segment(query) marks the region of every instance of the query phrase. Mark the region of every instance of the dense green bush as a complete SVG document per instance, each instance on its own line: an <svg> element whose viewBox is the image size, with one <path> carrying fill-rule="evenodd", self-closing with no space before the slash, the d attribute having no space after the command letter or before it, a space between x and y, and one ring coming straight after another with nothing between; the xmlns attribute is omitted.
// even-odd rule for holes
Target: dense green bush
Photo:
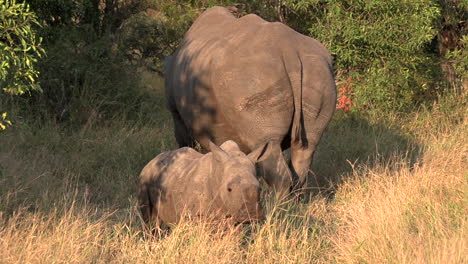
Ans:
<svg viewBox="0 0 468 264"><path fill-rule="evenodd" d="M148 85L142 82L148 78L141 75L148 75L148 70L161 77L162 73L162 59L172 53L190 25L198 14L207 7L216 3L203 1L193 1L182 3L178 1L112 1L87 0L81 1L69 1L62 5L60 0L34 1L32 5L45 23L42 33L49 56L41 61L39 66L42 73L40 77L44 94L35 94L24 109L38 120L52 117L56 120L70 124L83 125L95 121L112 119L117 116L129 119L142 114L143 109L149 110L146 115L154 115L148 107L147 100L160 100L149 96L143 87ZM155 80L156 90L162 85Z"/></svg>
<svg viewBox="0 0 468 264"><path fill-rule="evenodd" d="M39 74L36 65L37 60L44 55L44 51L41 45L42 39L38 36L36 28L40 25L35 13L30 10L28 5L24 3L17 3L16 0L0 0L0 101L6 96L5 93L11 95L20 95L35 90L42 90L37 82ZM12 124L7 118L7 113L3 111L3 106L0 102L0 132Z"/></svg>
<svg viewBox="0 0 468 264"><path fill-rule="evenodd" d="M214 5L235 5L238 9L238 16L253 12L270 21L281 21L302 33L322 41L330 51L336 54L335 65L342 104L345 110L359 111L363 109L390 110L404 111L413 109L422 102L431 102L439 93L444 92L443 80L448 79L453 86L461 87L467 71L466 38L466 1L448 0L415 1L353 0L237 0L192 0L188 1L166 0L70 0L30 0L31 6L44 24L41 34L44 38L44 46L50 55L39 63L41 74L38 78L44 91L43 95L35 95L31 104L34 108L29 112L55 116L59 120L68 120L81 123L93 114L101 117L112 116L135 111L142 102L141 71L161 76L163 72L162 62L164 57L173 52L194 20L201 12Z"/></svg>
<svg viewBox="0 0 468 264"><path fill-rule="evenodd" d="M446 57L453 65L456 76L454 81L459 82L454 84L456 88L464 89L468 88L468 35L465 35L461 38L459 47L455 48L454 50L450 51L446 54Z"/></svg>
<svg viewBox="0 0 468 264"><path fill-rule="evenodd" d="M147 10L133 15L124 21L117 32L119 50L124 53L129 61L132 61L140 65L145 66L149 69L163 75L163 65L164 57L173 53L186 30L194 19L195 13L191 10L187 10L181 14L172 14L174 10L167 10L163 13L149 8Z"/></svg>
<svg viewBox="0 0 468 264"><path fill-rule="evenodd" d="M36 61L45 53L41 46L42 39L38 35L35 26L39 26L38 20L35 14L30 10L28 5L24 3L17 3L16 0L0 0L0 88L5 92L12 94L22 94L34 90L40 90L40 86L36 83L39 73L35 67Z"/></svg>
<svg viewBox="0 0 468 264"><path fill-rule="evenodd" d="M437 65L438 61L436 54L429 50L431 42L438 34L437 23L440 19L440 8L436 1L397 1L375 0L370 1L350 0L342 1L330 0L328 1L288 1L289 6L300 13L300 17L308 17L304 26L308 27L309 35L324 42L328 49L336 55L337 78L341 80L351 79L354 84L354 100L357 105L381 109L404 110L422 101L435 92L438 86L440 71Z"/></svg>
<svg viewBox="0 0 468 264"><path fill-rule="evenodd" d="M457 94L468 88L468 20L468 1L464 0L441 0L440 2L442 9L442 19L439 25L439 31L438 38L439 42L438 49L439 53L442 57L442 62L441 66L445 76Z"/></svg>
<svg viewBox="0 0 468 264"><path fill-rule="evenodd" d="M108 120L118 116L125 118L130 118L139 111L140 103L145 97L141 88L142 84L138 74L138 67L128 62L125 57L117 49L110 34L99 36L91 26L84 26L73 28L65 27L55 32L60 38L53 42L49 41L47 48L49 53L48 57L41 61L40 65L43 93L34 95L32 99L32 105L35 109L34 114L41 118L52 117L61 122L67 121L73 124L81 125L93 121Z"/></svg>
<svg viewBox="0 0 468 264"><path fill-rule="evenodd" d="M141 1L139 0L51 0L28 0L32 8L51 31L60 26L69 26L74 27L84 25L88 25L94 28L97 33L104 33L115 30L119 26L123 20L127 18L132 14L140 11Z"/></svg>
<svg viewBox="0 0 468 264"><path fill-rule="evenodd" d="M128 19L124 20L117 33L119 40L119 47L128 57L131 61L137 61L163 76L163 63L164 57L170 55L174 52L185 33L198 15L206 9L212 6L217 5L227 6L232 4L231 1L217 1L213 0L209 1L197 0L187 1L165 0L147 0L141 2L140 9L144 10L129 17Z"/></svg>
<svg viewBox="0 0 468 264"><path fill-rule="evenodd" d="M24 108L35 119L48 118L52 117L61 122L65 121L79 125L120 115L127 115L134 112L143 96L139 89L140 83L136 74L137 68L129 64L123 55L116 49L115 33L116 27L113 23L121 22L133 12L138 11L136 1L106 1L110 6L103 5L105 1L85 0L75 0L69 1L51 0L41 1L32 0L31 5L44 23L41 33L44 38L44 46L48 53L47 57L41 60L38 66L41 73L40 78L43 94L34 94L32 98Z"/></svg>

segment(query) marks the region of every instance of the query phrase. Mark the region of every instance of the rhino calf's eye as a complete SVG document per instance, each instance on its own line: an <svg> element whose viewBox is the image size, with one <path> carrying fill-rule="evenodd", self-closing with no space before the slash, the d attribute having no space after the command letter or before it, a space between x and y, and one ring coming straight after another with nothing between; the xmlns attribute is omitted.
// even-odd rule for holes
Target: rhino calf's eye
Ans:
<svg viewBox="0 0 468 264"><path fill-rule="evenodd" d="M233 190L229 187L227 188L228 192L231 192Z"/></svg>

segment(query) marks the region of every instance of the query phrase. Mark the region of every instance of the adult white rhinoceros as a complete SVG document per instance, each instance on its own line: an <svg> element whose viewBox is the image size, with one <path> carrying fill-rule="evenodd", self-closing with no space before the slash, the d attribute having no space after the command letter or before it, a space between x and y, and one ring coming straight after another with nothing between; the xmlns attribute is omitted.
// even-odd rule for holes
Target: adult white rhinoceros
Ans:
<svg viewBox="0 0 468 264"><path fill-rule="evenodd" d="M295 184L302 186L306 181L313 154L324 130L327 126L334 112L336 100L336 90L333 73L331 56L325 47L318 41L298 33L282 23L269 23L252 13L237 19L228 9L221 7L212 7L199 16L186 34L181 44L172 56L167 57L165 61L165 81L167 105L173 116L176 140L180 146L194 146L197 141L204 150L209 150L209 139L218 145L228 140L233 140L238 143L243 152L248 153L267 142L272 145L267 148L269 157L258 164L262 174L268 184L282 191L289 190ZM288 167L282 152L291 146L291 161Z"/></svg>

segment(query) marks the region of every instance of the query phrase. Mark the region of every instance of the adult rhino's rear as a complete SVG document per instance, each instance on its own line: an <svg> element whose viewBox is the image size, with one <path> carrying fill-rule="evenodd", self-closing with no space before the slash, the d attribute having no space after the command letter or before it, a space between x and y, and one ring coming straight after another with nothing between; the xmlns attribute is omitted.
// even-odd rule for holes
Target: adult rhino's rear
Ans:
<svg viewBox="0 0 468 264"><path fill-rule="evenodd" d="M265 142L273 142L268 159L260 163L260 167L267 182L278 189L285 190L290 188L296 180L300 186L305 183L313 154L323 132L332 117L335 108L336 92L330 54L318 41L300 34L280 23L269 23L255 15L249 15L239 18L234 17L227 8L214 7L202 13L186 34L180 46L174 54L166 59L166 89L167 105L173 116L177 141L180 146L193 146L197 140L204 149L209 149L209 138L218 145L229 139L236 141L244 152L248 153ZM291 163L288 167L281 151L291 147Z"/></svg>

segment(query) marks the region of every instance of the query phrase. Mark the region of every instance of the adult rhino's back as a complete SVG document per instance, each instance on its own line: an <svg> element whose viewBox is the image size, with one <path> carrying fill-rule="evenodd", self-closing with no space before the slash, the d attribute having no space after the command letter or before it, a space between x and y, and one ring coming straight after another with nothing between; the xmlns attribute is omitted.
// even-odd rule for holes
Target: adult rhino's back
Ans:
<svg viewBox="0 0 468 264"><path fill-rule="evenodd" d="M172 57L170 65L167 69L166 87L169 110L173 113L177 140L181 146L194 144L195 139L202 147L208 148L208 138L218 144L230 139L235 140L244 152L248 152L264 142L272 140L277 142L278 146L270 165L281 171L280 179L289 178L288 185L292 180L291 172L284 166L280 145L287 147L295 144L300 151L309 148L313 150L307 151L306 163L310 164L311 155L334 110L336 95L329 52L318 41L302 35L280 23L270 23L253 14L237 19L226 9L217 7L208 10L199 17L185 36L181 45ZM293 168L292 172L297 174L297 170Z"/></svg>
<svg viewBox="0 0 468 264"><path fill-rule="evenodd" d="M293 94L283 56L283 50L294 48L282 42L296 38L297 33L280 23L269 23L255 15L248 15L238 19L223 8L216 8L200 16L186 35L182 44L174 56L177 73L175 84L170 90L176 99L180 98L180 102L175 105L188 127L192 128L195 136L203 146L207 147L205 136L209 137L217 143L230 139L236 140L245 152L250 151L260 143L273 138L280 139L286 134L291 126L294 111ZM298 73L300 70L300 61L295 57Z"/></svg>

